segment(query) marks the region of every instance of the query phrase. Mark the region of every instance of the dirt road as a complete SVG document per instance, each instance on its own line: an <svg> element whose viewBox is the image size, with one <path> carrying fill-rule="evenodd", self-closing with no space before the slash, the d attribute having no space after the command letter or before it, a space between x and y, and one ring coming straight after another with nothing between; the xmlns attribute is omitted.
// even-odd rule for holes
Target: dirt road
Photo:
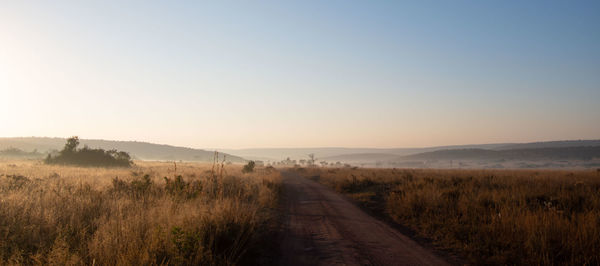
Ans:
<svg viewBox="0 0 600 266"><path fill-rule="evenodd" d="M448 263L384 223L373 218L333 191L311 180L304 178L293 172L282 172L285 192L286 216L285 232L282 244L282 265L447 265Z"/></svg>

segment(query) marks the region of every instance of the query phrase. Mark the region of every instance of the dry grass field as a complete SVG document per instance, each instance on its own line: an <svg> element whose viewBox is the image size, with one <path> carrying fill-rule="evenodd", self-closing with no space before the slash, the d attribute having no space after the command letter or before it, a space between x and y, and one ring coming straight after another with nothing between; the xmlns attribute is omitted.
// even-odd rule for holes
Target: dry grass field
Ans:
<svg viewBox="0 0 600 266"><path fill-rule="evenodd" d="M352 198L375 213L413 230L416 234L431 239L434 245L460 255L473 264L518 265L600 265L600 171L492 170L444 170L348 169L299 168L299 172Z"/></svg>
<svg viewBox="0 0 600 266"><path fill-rule="evenodd" d="M133 168L88 168L46 165L36 161L0 161L0 265L39 264L76 265L218 265L270 263L263 254L272 244L276 215L280 186L280 177L278 171L259 169L253 173L242 174L241 166L182 163L183 164L137 162Z"/></svg>

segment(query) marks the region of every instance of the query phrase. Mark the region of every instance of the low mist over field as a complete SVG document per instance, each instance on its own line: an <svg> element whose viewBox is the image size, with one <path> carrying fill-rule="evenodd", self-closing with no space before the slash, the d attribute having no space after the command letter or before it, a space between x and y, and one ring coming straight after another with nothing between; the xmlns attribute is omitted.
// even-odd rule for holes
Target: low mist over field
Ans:
<svg viewBox="0 0 600 266"><path fill-rule="evenodd" d="M277 163L282 161L286 163L299 164L307 159L308 154L314 154L319 162L327 163L328 166L339 166L338 163L369 167L397 167L420 168L587 168L600 167L600 140L579 140L575 141L553 141L549 142L466 145L432 147L422 148L396 148L392 149L362 148L301 148L225 150L226 152L239 155L251 159Z"/></svg>
<svg viewBox="0 0 600 266"><path fill-rule="evenodd" d="M220 153L219 158L231 162L240 163L251 160L270 165L306 165L310 154L314 155L318 164L331 167L339 167L345 165L382 168L389 167L428 168L566 168L600 168L600 140L554 141L550 142L490 144L447 146L420 148L399 148L389 149L367 148L291 148L251 149L228 149L211 151L139 142L124 141L90 140L81 139L81 145L97 148L121 150L130 153L135 160L186 161L209 162L214 161L215 151ZM26 138L0 138L0 158L20 158L39 159L56 152L63 147L65 139L59 138L43 138L30 137Z"/></svg>

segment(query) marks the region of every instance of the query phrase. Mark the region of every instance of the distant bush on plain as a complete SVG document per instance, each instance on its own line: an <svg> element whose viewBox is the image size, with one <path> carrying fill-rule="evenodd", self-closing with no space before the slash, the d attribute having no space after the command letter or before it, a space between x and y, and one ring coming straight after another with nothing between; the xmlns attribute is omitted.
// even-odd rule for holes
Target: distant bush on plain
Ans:
<svg viewBox="0 0 600 266"><path fill-rule="evenodd" d="M254 172L254 170L256 163L254 161L250 161L245 165L244 166L242 170L243 173L249 173Z"/></svg>
<svg viewBox="0 0 600 266"><path fill-rule="evenodd" d="M72 137L67 140L64 148L60 151L58 155L53 156L49 154L45 160L45 163L49 164L68 165L88 166L111 167L130 167L133 163L129 154L123 151L98 149L92 149L87 146L81 149L77 149L79 142L78 137Z"/></svg>

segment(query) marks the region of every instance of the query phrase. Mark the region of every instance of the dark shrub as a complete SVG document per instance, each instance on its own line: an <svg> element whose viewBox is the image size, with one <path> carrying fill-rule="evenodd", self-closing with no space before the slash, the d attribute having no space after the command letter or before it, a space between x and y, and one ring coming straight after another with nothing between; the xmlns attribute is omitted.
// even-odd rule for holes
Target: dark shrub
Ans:
<svg viewBox="0 0 600 266"><path fill-rule="evenodd" d="M249 161L248 164L244 165L243 169L242 170L243 173L249 173L254 171L255 163L254 161Z"/></svg>
<svg viewBox="0 0 600 266"><path fill-rule="evenodd" d="M74 165L85 166L116 167L128 167L133 164L130 155L126 152L114 150L106 151L102 149L92 149L87 146L81 149L77 149L80 140L76 137L69 138L62 151L60 151L58 155L54 156L48 155L45 161L48 164Z"/></svg>

